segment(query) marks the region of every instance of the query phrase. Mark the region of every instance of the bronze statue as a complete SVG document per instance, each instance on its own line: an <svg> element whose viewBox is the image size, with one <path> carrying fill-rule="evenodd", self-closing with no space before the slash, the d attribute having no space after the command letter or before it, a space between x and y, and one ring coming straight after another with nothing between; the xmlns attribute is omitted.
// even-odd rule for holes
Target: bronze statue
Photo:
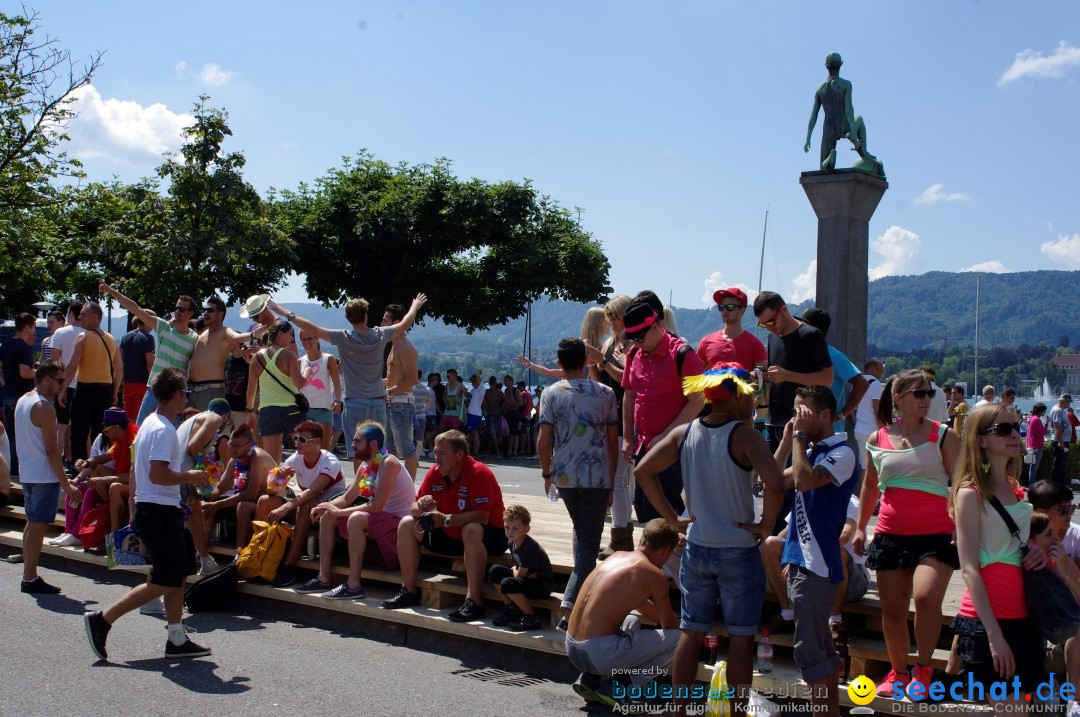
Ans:
<svg viewBox="0 0 1080 717"><path fill-rule="evenodd" d="M853 164L853 169L884 178L883 163L867 151L866 130L862 117L853 113L851 83L838 75L843 60L838 53L830 53L824 61L829 75L816 91L803 152L809 152L812 133L817 121L819 110L824 109L823 131L820 155L820 170L834 171L836 162L836 142L845 137L851 141L860 158Z"/></svg>

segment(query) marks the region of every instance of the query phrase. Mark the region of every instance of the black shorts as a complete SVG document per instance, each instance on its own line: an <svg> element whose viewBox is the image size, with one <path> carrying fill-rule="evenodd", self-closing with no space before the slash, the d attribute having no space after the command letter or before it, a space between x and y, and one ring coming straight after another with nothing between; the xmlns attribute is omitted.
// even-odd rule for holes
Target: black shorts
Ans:
<svg viewBox="0 0 1080 717"><path fill-rule="evenodd" d="M539 578L529 577L521 578L513 576L511 568L503 564L495 564L490 567L487 581L499 586L503 595L521 594L530 599L547 599L551 594L553 587L544 584Z"/></svg>
<svg viewBox="0 0 1080 717"><path fill-rule="evenodd" d="M444 530L440 528L434 528L425 533L421 543L422 547L440 555L453 556L464 556L464 541L447 536ZM503 528L484 524L482 541L489 557L502 554L506 551L508 542Z"/></svg>
<svg viewBox="0 0 1080 717"><path fill-rule="evenodd" d="M998 620L1003 636L1013 653L1022 691L1031 692L1048 678L1044 667L1045 652L1042 638L1033 622L1028 618ZM974 680L988 687L992 682L1004 680L994 672L993 661L988 639L982 621L977 618L956 616L950 624L957 637L956 650L966 669L974 675Z"/></svg>
<svg viewBox="0 0 1080 717"><path fill-rule="evenodd" d="M150 503L136 503L134 524L141 540L146 547L152 567L149 582L155 585L166 587L181 587L186 577L196 573L195 548L190 532L185 528L181 508Z"/></svg>
<svg viewBox="0 0 1080 717"><path fill-rule="evenodd" d="M873 571L914 569L924 560L931 557L955 569L960 567L957 550L950 534L906 535L887 534L877 533L866 550L866 566Z"/></svg>
<svg viewBox="0 0 1080 717"><path fill-rule="evenodd" d="M55 400L54 405L56 413L57 423L61 425L68 425L70 422L70 409L75 393L75 389L70 387L65 390L66 396L66 405L61 406L59 402Z"/></svg>
<svg viewBox="0 0 1080 717"><path fill-rule="evenodd" d="M504 419L506 420L509 432L508 435L517 435L520 430L520 422L521 416L519 412L512 412L503 415Z"/></svg>

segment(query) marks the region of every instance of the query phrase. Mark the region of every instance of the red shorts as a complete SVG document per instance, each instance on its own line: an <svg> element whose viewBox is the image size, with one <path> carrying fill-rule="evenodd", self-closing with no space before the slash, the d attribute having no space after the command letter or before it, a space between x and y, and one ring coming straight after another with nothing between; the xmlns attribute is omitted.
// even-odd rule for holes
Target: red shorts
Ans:
<svg viewBox="0 0 1080 717"><path fill-rule="evenodd" d="M401 518L386 512L367 512L369 526L367 533L368 541L364 557L365 563L375 564L386 569L395 570L399 568L397 541L397 529ZM348 531L347 526L349 515L338 518L338 533L344 539L348 540Z"/></svg>

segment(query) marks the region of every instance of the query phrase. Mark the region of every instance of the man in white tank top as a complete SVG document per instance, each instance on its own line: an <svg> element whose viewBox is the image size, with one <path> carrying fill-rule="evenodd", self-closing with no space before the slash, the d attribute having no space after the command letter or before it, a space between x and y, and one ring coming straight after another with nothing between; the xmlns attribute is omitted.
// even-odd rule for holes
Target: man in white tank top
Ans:
<svg viewBox="0 0 1080 717"><path fill-rule="evenodd" d="M69 481L63 466L61 452L56 433L56 414L53 404L62 384L64 373L62 365L51 361L42 363L35 371L35 387L19 398L14 413L17 451L27 519L23 535L23 577L20 590L25 593L50 594L60 593L60 589L45 582L36 572L46 528L56 519L61 489L67 494L72 505L77 506L81 501L81 494Z"/></svg>
<svg viewBox="0 0 1080 717"><path fill-rule="evenodd" d="M682 382L686 394L702 394L711 405L711 414L675 428L649 450L633 471L637 484L664 519L687 536L680 567L680 589L682 593L681 636L672 669L672 684L689 686L695 680L700 646L711 627L716 605L721 605L730 645L727 679L735 690L734 714L745 711L753 674L754 643L764 598L765 578L758 543L769 535L783 501L783 476L763 436L745 423L752 418L757 395L751 374L736 364L723 364ZM680 459L689 519L680 519L665 496L656 474ZM752 470L758 473L765 487L763 514L755 523Z"/></svg>

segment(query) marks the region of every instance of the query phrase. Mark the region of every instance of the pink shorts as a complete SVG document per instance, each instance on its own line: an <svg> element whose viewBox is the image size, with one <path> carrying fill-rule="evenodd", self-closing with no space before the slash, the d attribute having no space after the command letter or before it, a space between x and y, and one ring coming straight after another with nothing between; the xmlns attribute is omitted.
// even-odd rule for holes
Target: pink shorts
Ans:
<svg viewBox="0 0 1080 717"><path fill-rule="evenodd" d="M365 553L365 562L377 565L387 569L394 570L399 568L399 564L397 544L397 529L401 518L386 512L366 512L369 524L367 535L368 541ZM338 518L338 533L344 539L348 540L348 516Z"/></svg>

